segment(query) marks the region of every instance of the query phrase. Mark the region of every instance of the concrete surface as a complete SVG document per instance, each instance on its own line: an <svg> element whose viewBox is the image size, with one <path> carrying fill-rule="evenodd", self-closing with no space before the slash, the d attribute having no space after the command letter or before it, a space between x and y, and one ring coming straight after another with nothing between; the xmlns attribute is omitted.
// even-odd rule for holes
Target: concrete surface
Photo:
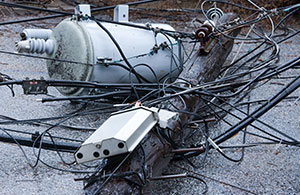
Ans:
<svg viewBox="0 0 300 195"><path fill-rule="evenodd" d="M290 147L283 145L263 146L246 149L244 160L240 163L234 163L227 160L215 151L211 150L204 165L200 168L195 169L184 162L177 162L169 166L165 173L180 173L187 172L199 175L208 185L208 194L300 194L300 150L295 147ZM75 182L73 178L82 177L82 174L75 174L54 170L40 163L36 168L32 169L27 163L21 151L16 145L0 143L0 194L10 195L17 194L83 194L82 182ZM10 90L6 87L0 87L1 98L0 105L0 114L20 119L26 119L62 115L80 107L67 102L51 103L39 103L34 101L41 96L23 96L21 87L15 87L16 96L12 97ZM300 139L300 124L299 119L300 103L293 100L283 102L262 117L262 120L295 137ZM40 60L0 54L0 72L7 74L16 79L48 77L44 61ZM176 179L178 180L159 181L154 184L152 194L201 194L205 186L201 182L191 179ZM19 40L17 33L29 25L11 25L0 28L0 50L14 51L14 42ZM283 86L269 82L265 85L251 92L250 100L264 99L270 97ZM285 62L300 54L299 36L290 43L281 45L281 62ZM78 169L82 171L82 167L71 167L63 165L55 152L50 152L42 150L41 158L50 165L64 169ZM93 127L98 127L100 116L80 117L71 120L68 124ZM66 130L59 128L50 133L78 139L85 139L90 133ZM32 132L45 130L45 127L17 125L10 125L4 127ZM221 123L216 125L210 130L214 132L223 131L229 126ZM24 148L32 164L36 159L31 148ZM227 155L239 158L240 150L226 152ZM229 143L234 144L241 143L241 135L237 135ZM282 75L297 75L300 71L290 70ZM70 153L62 155L69 163L73 157ZM202 156L191 159L196 165L201 162ZM51 89L49 94L61 96L55 89ZM234 123L239 121L227 115L226 119ZM247 136L247 142L256 141L253 137ZM56 21L51 21L44 25L53 26ZM300 91L298 90L291 96L300 96ZM280 83L288 83L284 80L279 80ZM234 112L240 116L244 116L240 113ZM248 50L247 46L242 52Z"/></svg>

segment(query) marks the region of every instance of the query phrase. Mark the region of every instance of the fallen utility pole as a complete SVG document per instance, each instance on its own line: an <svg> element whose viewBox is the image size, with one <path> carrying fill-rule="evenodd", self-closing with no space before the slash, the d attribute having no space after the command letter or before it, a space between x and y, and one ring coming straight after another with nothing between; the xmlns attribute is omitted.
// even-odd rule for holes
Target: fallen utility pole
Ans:
<svg viewBox="0 0 300 195"><path fill-rule="evenodd" d="M154 132L150 132L146 137L142 143L142 149L137 148L128 158L122 165L117 166L109 166L105 168L105 173L111 173L124 177L104 176L94 177L93 181L88 181L88 184L85 189L86 194L140 194L147 193L151 185L150 180L161 175L162 171L169 163L173 156L171 145L159 138ZM179 76L179 78L183 78L194 84L198 84L215 80L221 69L227 57L231 51L233 46L233 40L220 36L217 41L213 39L213 45L209 45L211 51L207 54L203 55L199 52L195 54ZM184 103L176 98L170 101L179 109L189 112L196 112L202 105L199 96L186 95L182 97L186 103ZM193 115L179 113L177 119L178 120L170 120L168 125L171 130L172 128L172 136L175 140L185 133L181 127L193 120ZM219 22L224 24L228 21L231 21L237 16L233 14L225 14L220 20ZM232 32L231 36L235 36L239 33L239 29ZM137 172L142 168L143 170L143 176ZM140 186L144 184L146 185L142 192ZM108 182L107 178L111 179ZM140 181L144 179L145 181Z"/></svg>

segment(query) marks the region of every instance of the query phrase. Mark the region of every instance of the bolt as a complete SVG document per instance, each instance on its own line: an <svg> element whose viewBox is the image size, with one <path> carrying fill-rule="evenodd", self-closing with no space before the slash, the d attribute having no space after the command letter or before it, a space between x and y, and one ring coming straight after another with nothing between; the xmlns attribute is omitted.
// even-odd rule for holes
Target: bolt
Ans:
<svg viewBox="0 0 300 195"><path fill-rule="evenodd" d="M100 144L96 144L96 148L100 149L101 147L101 145Z"/></svg>
<svg viewBox="0 0 300 195"><path fill-rule="evenodd" d="M205 33L201 31L196 35L200 38L201 38L205 37Z"/></svg>

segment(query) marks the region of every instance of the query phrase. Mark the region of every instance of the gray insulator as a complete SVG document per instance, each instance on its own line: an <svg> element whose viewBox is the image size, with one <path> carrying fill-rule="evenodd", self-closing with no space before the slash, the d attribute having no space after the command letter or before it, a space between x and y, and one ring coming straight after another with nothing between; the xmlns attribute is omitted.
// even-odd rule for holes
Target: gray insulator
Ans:
<svg viewBox="0 0 300 195"><path fill-rule="evenodd" d="M46 41L43 39L30 39L22 41L21 41L16 44L16 45L18 52L35 53L41 54L46 53L49 55L50 55L53 53L54 49L54 41L50 39Z"/></svg>
<svg viewBox="0 0 300 195"><path fill-rule="evenodd" d="M38 39L42 39L46 40L49 39L50 35L52 34L52 30L48 29L24 29L22 33L20 35L22 39L23 40L32 39L30 38Z"/></svg>
<svg viewBox="0 0 300 195"><path fill-rule="evenodd" d="M215 21L222 17L224 14L222 10L218 8L210 8L206 13L207 16L209 20L213 20Z"/></svg>
<svg viewBox="0 0 300 195"><path fill-rule="evenodd" d="M48 40L46 41L43 39L30 39L30 51L31 53L35 53L44 54L42 53L52 54L52 53L54 49L54 45L52 40Z"/></svg>

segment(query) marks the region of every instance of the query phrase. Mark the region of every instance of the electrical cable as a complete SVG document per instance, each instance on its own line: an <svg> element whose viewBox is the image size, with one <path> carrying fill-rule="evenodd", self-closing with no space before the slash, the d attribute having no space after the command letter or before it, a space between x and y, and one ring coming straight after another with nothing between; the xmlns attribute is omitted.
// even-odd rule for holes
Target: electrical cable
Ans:
<svg viewBox="0 0 300 195"><path fill-rule="evenodd" d="M113 36L99 21L94 20L106 33L113 42L126 65L119 63L113 63L108 65L118 66L128 71L131 82L128 84L104 84L91 82L71 81L56 81L52 80L46 81L49 86L58 86L81 87L95 89L102 89L104 93L97 95L91 93L85 96L77 97L64 97L44 98L41 102L52 101L61 101L90 100L107 99L107 102L113 102L115 98L124 104L133 100L137 100L148 106L159 106L160 109L164 103L168 103L172 106L171 98L178 98L183 104L183 110L174 106L174 111L188 115L200 117L203 116L195 112L190 112L185 110L186 106L183 96L190 95L201 97L213 97L223 104L219 105L212 100L202 99L207 104L201 108L208 115L213 115L221 121L222 116L218 113L226 112L232 116L231 109L234 109L247 116L243 119L238 116L239 122L214 138L215 144L220 144L232 137L238 132L243 132L242 151L242 156L238 160L228 157L222 150L218 151L226 158L233 161L238 162L242 160L244 156L244 148L264 144L273 144L277 143L300 146L298 141L292 137L287 136L281 131L282 135L293 141L284 140L277 136L267 132L268 137L253 133L246 129L249 125L255 127L252 123L254 121L261 122L258 118L295 90L300 84L300 78L299 76L284 89L269 100L263 104L260 108L249 114L250 101L247 104L247 113L238 108L238 104L231 105L230 100L237 98L240 94L244 95L251 91L251 87L258 84L262 80L271 78L299 64L299 57L281 65L277 65L275 61L278 56L280 51L279 44L298 34L299 31L279 41L275 42L275 31L286 19L300 8L298 4L276 9L280 13L288 12L275 26L270 14L275 14L274 10L267 10L255 5L257 9L249 8L230 2L218 0L208 1L203 1L202 8L206 2L224 3L251 11L263 14L255 19L236 24L233 28L240 28L255 24L263 19L269 19L272 27L271 33L267 34L264 30L254 29L255 37L247 34L243 40L262 40L263 42L249 52L238 59L234 59L230 65L223 69L223 72L230 69L230 75L224 76L217 81L202 84L195 86L187 82L180 82L170 83L166 83L172 72L167 73L160 81L153 69L148 64L143 64L131 65L121 48ZM60 124L66 121L77 116L91 115L97 113L109 113L114 109L124 109L134 104L130 103L121 107L109 106L105 108L98 108L73 113L62 116L28 120L17 120L6 117L0 124L4 125L11 124L42 124L50 126L33 141L31 139L31 147L38 147L38 153L33 149L36 160L34 167L40 162L54 169L78 173L95 173L90 171L70 170L59 169L45 162L41 158L41 150L46 149L45 144L51 145L53 151L56 151L61 161L70 166L74 164L74 162L67 163L60 154L62 145L53 139L64 139L57 136L52 136L49 131L57 127L73 127ZM104 177L98 177L105 180L94 194L98 194L112 178L119 178L123 179L131 185L138 187L142 187L146 178L145 169L145 152L142 145L140 145L141 163L141 169L136 172L128 172L117 174L116 173L129 156L129 154L123 160L112 172ZM174 62L179 70L183 64L187 63L191 56L193 51L188 54L184 48L184 52L189 58L179 65L175 62L180 58L174 52L172 42L167 36L192 38L191 33L184 33L172 32L160 29L161 33L166 37L170 43L167 48L171 51L171 57L170 68ZM172 136L172 129L163 130L157 127L156 132L159 137L170 144L175 149L179 149L184 147L188 137L182 136L180 142L176 143ZM204 154L203 161L199 164L202 165L207 157L209 149L212 148L208 140L210 137L206 121L202 132ZM136 67L143 66L149 69L152 73L157 83L149 83L143 84L142 81L149 82L146 78L136 72ZM23 82L10 79L12 77L6 77L7 81L0 82L0 85L10 86L13 93L13 84L22 85ZM256 136L271 142L259 142L246 144L246 135ZM11 131L18 133L26 133L26 132L3 129L8 138L18 144L22 151L21 143L19 143L19 139L7 133ZM275 49L267 58L259 62L255 62L262 54L271 49ZM174 157L180 157L194 166L187 158L200 152L176 155ZM225 29L217 28L217 31L222 35L230 37L224 33L233 29ZM181 129L181 133L185 132L186 126L179 120L178 122ZM132 73L140 83L134 84L130 74ZM205 184L207 192L207 186L204 180L200 178L195 178L191 175L187 177L197 179ZM61 120L54 124L46 123L41 121ZM140 180L142 184L131 178L128 176L136 176ZM235 148L239 146L218 146L221 148ZM269 125L266 126L278 133L281 133L275 128ZM137 28L154 31L148 26ZM66 60L61 60L62 62L71 63L79 63ZM24 6L18 6L27 9L36 9ZM265 44L270 44L266 48L261 49ZM247 57L247 61L237 64ZM121 24L133 27L137 27L130 24ZM38 59L55 60L57 59L41 58ZM139 2L154 2L149 0ZM30 162L25 153L24 154L25 158ZM91 65L93 64L80 63L80 64ZM6 54L16 55L11 52ZM33 57L31 54L25 57ZM238 89L230 93L228 91ZM36 11L47 11L46 9ZM75 139L71 139L68 141L75 141ZM196 44L194 41L193 50ZM233 38L237 40L241 38ZM254 54L257 50L258 54ZM224 92L224 94L216 94ZM188 87L182 85L189 85ZM260 130L257 126L256 129Z"/></svg>
<svg viewBox="0 0 300 195"><path fill-rule="evenodd" d="M73 13L70 13L62 11L45 9L31 6L18 4L12 3L0 2L2 6L16 7L19 8L32 10L41 11L45 12L58 13L58 14L47 16L32 18L20 20L4 22L0 22L0 25L16 24L19 23L36 21L50 19L61 17L64 17L69 15L73 15ZM125 4L130 6L135 5L143 4L148 3L159 1L161 0L141 0L141 1L125 3ZM110 9L113 9L117 6L115 5L111 5L113 6L108 6L97 8L95 8L91 9L91 12L95 12L102 11Z"/></svg>
<svg viewBox="0 0 300 195"><path fill-rule="evenodd" d="M245 127L253 122L255 118L258 118L264 114L277 104L284 98L290 94L300 86L300 76L297 77L297 78L292 81L284 88L274 96L267 102L265 103L253 112L252 111L251 115L245 118L239 123L231 127L225 135L215 140L217 144L221 143L225 141L237 133L241 128L245 128Z"/></svg>

